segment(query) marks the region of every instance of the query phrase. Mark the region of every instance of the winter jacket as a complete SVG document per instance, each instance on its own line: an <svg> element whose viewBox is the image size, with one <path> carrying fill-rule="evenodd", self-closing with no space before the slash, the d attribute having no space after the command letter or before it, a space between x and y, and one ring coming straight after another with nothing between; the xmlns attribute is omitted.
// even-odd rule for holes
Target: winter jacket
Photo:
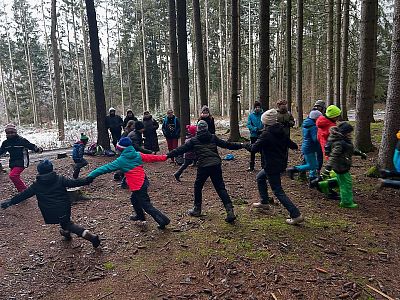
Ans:
<svg viewBox="0 0 400 300"><path fill-rule="evenodd" d="M394 166L396 171L399 172L400 172L400 141L398 141L396 146L394 155L393 160Z"/></svg>
<svg viewBox="0 0 400 300"><path fill-rule="evenodd" d="M240 143L233 143L222 140L212 134L208 131L204 131L200 132L197 132L196 136L192 138L186 143L168 153L168 157L175 157L183 154L189 151L193 151L195 154L198 161L197 166L200 168L213 166L221 164L221 159L218 153L218 147L234 150L242 149L244 146Z"/></svg>
<svg viewBox="0 0 400 300"><path fill-rule="evenodd" d="M337 126L330 128L330 134L326 146L329 146L330 148L329 158L326 167L328 170L330 169L334 170L337 174L343 174L349 172L352 165L352 156L355 154L360 155L360 151L354 149L352 141L339 132Z"/></svg>
<svg viewBox="0 0 400 300"><path fill-rule="evenodd" d="M143 118L144 130L145 128L143 135L145 139L144 143L144 147L149 150L156 152L160 151L159 145L158 142L157 131L156 131L159 127L159 125L157 121L153 119L151 115L149 117Z"/></svg>
<svg viewBox="0 0 400 300"><path fill-rule="evenodd" d="M109 115L107 116L106 117L106 128L109 129L111 130L109 131L122 131L123 122L122 118L118 115L111 116Z"/></svg>
<svg viewBox="0 0 400 300"><path fill-rule="evenodd" d="M153 151L143 148L143 137L141 132L134 130L130 132L127 137L129 137L130 138L132 142L132 146L133 146L135 150L145 154L151 154L152 152Z"/></svg>
<svg viewBox="0 0 400 300"><path fill-rule="evenodd" d="M167 155L158 155L146 154L140 153L135 150L133 146L129 146L123 150L121 154L117 159L112 162L102 166L92 171L87 177L95 178L103 174L113 172L118 170L123 172L126 178L126 181L131 191L137 191L141 189L146 179L146 175L143 166L143 162L152 162L167 161Z"/></svg>
<svg viewBox="0 0 400 300"><path fill-rule="evenodd" d="M287 159L288 148L293 149L298 149L298 146L285 134L283 125L279 123L270 126L266 126L261 134L257 140L254 144L250 145L251 152L258 152L262 151L263 167L267 174L279 174L285 171L288 162Z"/></svg>
<svg viewBox="0 0 400 300"><path fill-rule="evenodd" d="M179 119L175 116L171 117L173 118L166 117L163 119L162 130L165 137L165 138L170 139L178 139L180 136L180 132L181 132Z"/></svg>
<svg viewBox="0 0 400 300"><path fill-rule="evenodd" d="M57 174L53 172L41 175L37 175L36 180L30 187L21 193L15 196L10 200L12 205L17 204L35 195L38 201L38 205L46 224L58 224L62 220L66 218L69 219L71 215L71 202L68 194L66 188L83 186L90 183L85 179L77 179L73 180Z"/></svg>
<svg viewBox="0 0 400 300"><path fill-rule="evenodd" d="M209 115L208 117L200 117L198 120L198 121L203 120L208 124L208 130L211 134L215 134L215 124L214 119L213 117Z"/></svg>
<svg viewBox="0 0 400 300"><path fill-rule="evenodd" d="M317 129L316 125L315 120L314 120L310 118L306 118L303 123L302 126L302 133L303 137L302 148L302 152L304 155L312 153L316 153L319 149L320 145L317 139Z"/></svg>
<svg viewBox="0 0 400 300"><path fill-rule="evenodd" d="M295 124L294 118L290 112L286 110L285 112L280 112L278 109L278 114L277 119L278 123L282 124L284 128L284 131L287 136L290 136L290 128L294 126Z"/></svg>
<svg viewBox="0 0 400 300"><path fill-rule="evenodd" d="M185 152L183 157L185 158L183 159L188 159L195 160L196 158L196 154L192 151L187 151L189 152ZM185 143L189 143L189 142L193 137L194 136L190 135L190 134L186 136Z"/></svg>
<svg viewBox="0 0 400 300"><path fill-rule="evenodd" d="M247 128L249 129L250 133L250 137L258 137L260 133L264 126L261 121L262 109L261 111L257 113L253 111L248 117Z"/></svg>
<svg viewBox="0 0 400 300"><path fill-rule="evenodd" d="M126 116L123 121L123 128L124 128L126 127L128 122L131 120L133 120L135 122L139 121L138 120L135 116L129 117L131 116Z"/></svg>
<svg viewBox="0 0 400 300"><path fill-rule="evenodd" d="M31 150L35 152L39 152L42 150L35 145L31 143L26 139L18 135L14 136L14 137L6 139L2 144L0 150L0 156L8 152L10 153L9 166L10 168L19 167L27 168L29 165L29 157L28 150Z"/></svg>
<svg viewBox="0 0 400 300"><path fill-rule="evenodd" d="M317 137L319 142L321 146L322 151L325 157L325 146L327 142L330 132L331 131L329 131L331 127L336 126L336 123L330 119L325 116L321 116L316 120L316 125L318 129Z"/></svg>
<svg viewBox="0 0 400 300"><path fill-rule="evenodd" d="M72 157L75 163L78 163L82 161L84 153L85 145L82 141L77 141L73 146Z"/></svg>

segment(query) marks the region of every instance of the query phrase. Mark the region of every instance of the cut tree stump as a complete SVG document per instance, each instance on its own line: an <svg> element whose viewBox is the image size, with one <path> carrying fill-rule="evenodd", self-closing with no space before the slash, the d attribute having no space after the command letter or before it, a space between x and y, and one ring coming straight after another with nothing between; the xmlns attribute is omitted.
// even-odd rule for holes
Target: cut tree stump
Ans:
<svg viewBox="0 0 400 300"><path fill-rule="evenodd" d="M57 159L60 159L67 158L67 153L65 152L60 152L62 153L57 153Z"/></svg>

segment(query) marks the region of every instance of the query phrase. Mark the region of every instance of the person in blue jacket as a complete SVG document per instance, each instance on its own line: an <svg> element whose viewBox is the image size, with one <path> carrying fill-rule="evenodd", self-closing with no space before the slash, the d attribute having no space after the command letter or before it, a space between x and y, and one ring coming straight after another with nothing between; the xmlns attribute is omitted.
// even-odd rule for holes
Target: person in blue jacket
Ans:
<svg viewBox="0 0 400 300"><path fill-rule="evenodd" d="M84 159L84 150L86 145L87 145L89 138L83 133L81 133L81 135L80 140L76 142L73 146L72 158L73 158L74 163L74 167L73 178L76 179L79 177L80 169L88 165L88 161Z"/></svg>
<svg viewBox="0 0 400 300"><path fill-rule="evenodd" d="M248 118L247 127L249 129L250 133L250 138L251 144L254 144L258 138L261 133L264 126L262 123L261 118L263 111L261 107L261 103L259 101L255 101L253 107L254 107L253 111L249 114ZM250 157L250 164L248 170L249 171L254 171L255 163L255 152L251 152Z"/></svg>
<svg viewBox="0 0 400 300"><path fill-rule="evenodd" d="M309 178L310 182L316 178L317 178L318 163L317 156L318 147L320 147L317 138L317 133L316 120L323 114L318 110L312 110L309 115L304 121L302 125L302 134L303 136L302 151L305 160L305 164L288 168L287 172L290 178L294 180L294 174L300 172L309 171Z"/></svg>
<svg viewBox="0 0 400 300"><path fill-rule="evenodd" d="M400 129L396 135L396 136L398 140L396 146L394 153L393 159L394 169L393 171L389 170L380 170L382 178L386 178L381 180L379 187L379 188L388 187L394 188L396 189L400 189Z"/></svg>

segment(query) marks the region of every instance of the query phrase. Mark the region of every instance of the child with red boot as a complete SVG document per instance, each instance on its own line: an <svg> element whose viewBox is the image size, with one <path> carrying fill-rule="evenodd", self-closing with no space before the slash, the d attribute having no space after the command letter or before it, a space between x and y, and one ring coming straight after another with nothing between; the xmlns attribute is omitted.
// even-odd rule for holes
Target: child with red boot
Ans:
<svg viewBox="0 0 400 300"><path fill-rule="evenodd" d="M159 155L145 154L137 152L132 145L131 139L127 137L121 138L117 145L117 150L121 152L120 156L115 160L92 171L88 176L89 178L93 179L101 175L119 170L124 173L128 187L132 191L131 198L131 202L136 214L129 217L133 221L145 221L145 212L152 216L158 224L158 228L163 229L170 223L169 218L153 206L147 191L149 185L149 181L145 173L143 166L143 162L158 162L167 160L167 155Z"/></svg>
<svg viewBox="0 0 400 300"><path fill-rule="evenodd" d="M183 172L187 167L195 162L196 156L194 152L190 151L183 154L184 162L182 165L174 175L175 179L180 182L180 177ZM196 132L197 128L195 125L187 125L186 128L187 133L186 137L185 144L190 142L191 138L192 138L196 136Z"/></svg>
<svg viewBox="0 0 400 300"><path fill-rule="evenodd" d="M11 206L19 203L35 195L38 201L38 205L46 224L60 224L60 233L67 240L71 240L71 232L91 242L96 249L100 244L100 240L98 236L71 221L71 202L68 194L66 188L88 185L91 181L90 179L84 179L72 180L56 174L53 170L53 164L48 160L44 160L39 163L37 167L38 174L34 183L28 188L11 199L1 203L1 208L5 209Z"/></svg>
<svg viewBox="0 0 400 300"><path fill-rule="evenodd" d="M87 144L89 139L85 134L81 133L81 135L80 140L76 142L73 146L73 149L72 156L74 163L74 167L73 178L76 179L79 177L80 169L88 165L88 163L84 158L84 151L85 147Z"/></svg>
<svg viewBox="0 0 400 300"><path fill-rule="evenodd" d="M9 178L13 183L18 191L21 192L28 188L27 187L20 177L21 173L29 166L29 159L28 150L31 150L35 152L39 153L43 152L43 149L31 143L26 139L18 135L17 132L16 126L12 124L8 124L5 129L7 139L2 143L0 150L0 156L9 151L10 156L9 161L9 167L11 170L9 174Z"/></svg>

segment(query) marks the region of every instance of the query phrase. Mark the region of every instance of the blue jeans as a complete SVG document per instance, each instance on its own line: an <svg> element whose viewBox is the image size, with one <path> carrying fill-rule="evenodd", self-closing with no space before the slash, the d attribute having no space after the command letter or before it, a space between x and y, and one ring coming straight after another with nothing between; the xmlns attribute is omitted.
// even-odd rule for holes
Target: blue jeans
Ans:
<svg viewBox="0 0 400 300"><path fill-rule="evenodd" d="M294 167L300 171L309 171L309 178L316 178L317 176L318 163L317 158L317 153L316 152L305 154L304 153L305 164L297 166Z"/></svg>
<svg viewBox="0 0 400 300"><path fill-rule="evenodd" d="M256 176L258 188L261 199L261 203L265 204L269 204L268 197L268 192L267 181L268 181L274 194L283 206L287 209L289 213L291 218L296 218L300 216L300 210L296 207L285 193L281 185L281 174L267 174L263 168Z"/></svg>

